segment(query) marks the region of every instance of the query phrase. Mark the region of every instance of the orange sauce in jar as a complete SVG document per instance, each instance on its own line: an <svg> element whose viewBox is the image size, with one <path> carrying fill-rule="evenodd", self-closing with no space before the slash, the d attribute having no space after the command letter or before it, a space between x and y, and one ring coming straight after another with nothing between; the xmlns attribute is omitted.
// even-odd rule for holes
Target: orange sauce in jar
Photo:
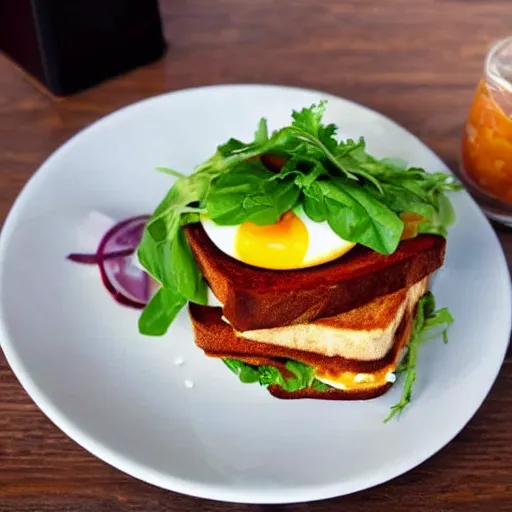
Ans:
<svg viewBox="0 0 512 512"><path fill-rule="evenodd" d="M512 91L501 91L495 88L491 89L483 78L478 86L476 93L463 134L462 147L462 170L479 188L495 198L508 204L512 205Z"/></svg>

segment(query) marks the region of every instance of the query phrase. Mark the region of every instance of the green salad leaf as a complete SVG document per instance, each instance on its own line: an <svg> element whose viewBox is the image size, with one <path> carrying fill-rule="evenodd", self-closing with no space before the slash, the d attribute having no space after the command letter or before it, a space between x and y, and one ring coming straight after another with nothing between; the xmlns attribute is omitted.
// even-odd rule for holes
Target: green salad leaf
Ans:
<svg viewBox="0 0 512 512"><path fill-rule="evenodd" d="M400 415L411 401L413 385L417 376L416 368L419 351L421 345L430 340L436 338L441 334L445 343L448 343L447 332L448 328L453 322L453 318L448 309L446 307L435 311L435 300L434 296L431 292L427 292L419 301L410 339L407 349L406 355L396 372L402 375L404 379L402 396L399 402L391 407L389 415L385 418L384 422L387 422L396 415Z"/></svg>
<svg viewBox="0 0 512 512"><path fill-rule="evenodd" d="M344 239L363 245L382 254L391 254L396 250L405 228L401 213L417 213L423 220L418 227L418 233L431 233L446 236L448 227L455 221L454 212L446 193L462 188L450 175L443 173L428 173L421 168L409 167L402 161L394 158L378 159L367 153L365 139L340 141L336 139L337 126L323 122L327 102L323 101L318 104L293 112L290 124L270 134L265 118L260 120L252 141L246 142L233 138L218 146L216 152L187 176L166 167L157 168L176 180L147 223L137 254L143 268L167 291L165 303L159 297L153 299L144 311L139 327L142 334L159 335L165 332L164 323L173 319L175 315L161 315L153 322L150 317L157 314L157 306L166 303L173 311L181 309L187 301L205 305L207 288L182 227L205 216L219 225L237 225L248 221L262 226L276 223L284 212L300 206L309 218L316 222L327 222L333 231ZM268 157L277 158L281 164L269 166Z"/></svg>
<svg viewBox="0 0 512 512"><path fill-rule="evenodd" d="M247 221L262 225L267 225L276 223L284 212L293 209L299 198L300 190L292 178L286 178L282 180L271 180L275 175L264 166L260 160L241 163L232 171L222 175L212 182L206 205L209 218L219 225L237 225Z"/></svg>
<svg viewBox="0 0 512 512"><path fill-rule="evenodd" d="M281 387L288 392L292 392L312 387L321 391L326 391L331 388L314 377L314 369L310 366L300 362L292 360L287 360L285 364L285 368L294 375L291 377L285 378L280 370L273 366L267 365L255 366L236 359L223 358L223 361L230 370L238 376L241 382L246 383L252 383L259 382L260 385L265 386L275 384Z"/></svg>
<svg viewBox="0 0 512 512"><path fill-rule="evenodd" d="M165 334L169 326L179 312L185 305L187 301L182 294L169 287L165 287L158 290L144 309L138 321L140 332L150 335L159 336Z"/></svg>
<svg viewBox="0 0 512 512"><path fill-rule="evenodd" d="M329 181L316 181L305 189L304 211L313 221L320 222L326 220L333 231L342 238L364 245L378 252L389 254L395 251L405 225L399 216L363 188L337 178Z"/></svg>

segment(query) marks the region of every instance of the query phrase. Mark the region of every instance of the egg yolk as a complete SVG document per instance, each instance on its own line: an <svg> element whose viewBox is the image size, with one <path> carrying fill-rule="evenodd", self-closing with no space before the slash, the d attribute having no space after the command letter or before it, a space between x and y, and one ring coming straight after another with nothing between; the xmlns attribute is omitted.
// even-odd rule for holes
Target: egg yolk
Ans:
<svg viewBox="0 0 512 512"><path fill-rule="evenodd" d="M264 268L273 269L291 269L299 267L307 252L309 241L308 231L301 219L291 212L286 212L276 224L264 226L260 226L251 222L245 222L240 225L235 240L235 249L239 259L245 263Z"/></svg>
<svg viewBox="0 0 512 512"><path fill-rule="evenodd" d="M390 364L382 369L372 373L342 372L337 374L322 370L323 369L316 369L315 376L321 380L326 382L337 388L349 390L367 390L383 386L387 383L387 376L389 372L394 372L396 368L396 364Z"/></svg>

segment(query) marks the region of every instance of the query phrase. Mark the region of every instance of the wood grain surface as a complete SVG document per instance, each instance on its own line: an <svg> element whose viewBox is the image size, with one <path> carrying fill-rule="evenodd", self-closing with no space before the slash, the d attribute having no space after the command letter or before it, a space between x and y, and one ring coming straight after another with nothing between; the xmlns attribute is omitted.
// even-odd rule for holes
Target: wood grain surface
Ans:
<svg viewBox="0 0 512 512"><path fill-rule="evenodd" d="M44 92L0 54L0 216L3 220L22 186L48 155L72 135L98 118L123 106L155 94L191 86L222 83L261 82L305 86L337 94L381 111L416 134L454 169L458 164L460 132L482 67L483 58L491 43L512 31L512 7L509 0L168 0L161 3L169 51L161 61L67 99L57 99ZM58 430L28 398L0 354L0 512L223 511L256 512L264 507L219 503L182 496L139 482L94 458ZM322 502L269 507L276 511L294 512L373 511L512 511L512 360L510 351L497 380L484 405L454 441L418 468L388 483L356 494ZM508 229L496 228L511 263L512 235Z"/></svg>

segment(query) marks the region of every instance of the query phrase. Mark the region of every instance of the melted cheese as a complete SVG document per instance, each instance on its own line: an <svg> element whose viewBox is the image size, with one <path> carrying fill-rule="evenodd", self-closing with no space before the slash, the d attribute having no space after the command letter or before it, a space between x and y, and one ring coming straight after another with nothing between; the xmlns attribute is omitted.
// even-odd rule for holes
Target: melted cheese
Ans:
<svg viewBox="0 0 512 512"><path fill-rule="evenodd" d="M345 372L337 373L328 372L318 368L315 371L315 377L322 382L335 388L348 391L355 390L367 390L381 387L386 384L397 380L394 372L396 368L396 364L391 364L375 372L370 373L352 372Z"/></svg>

